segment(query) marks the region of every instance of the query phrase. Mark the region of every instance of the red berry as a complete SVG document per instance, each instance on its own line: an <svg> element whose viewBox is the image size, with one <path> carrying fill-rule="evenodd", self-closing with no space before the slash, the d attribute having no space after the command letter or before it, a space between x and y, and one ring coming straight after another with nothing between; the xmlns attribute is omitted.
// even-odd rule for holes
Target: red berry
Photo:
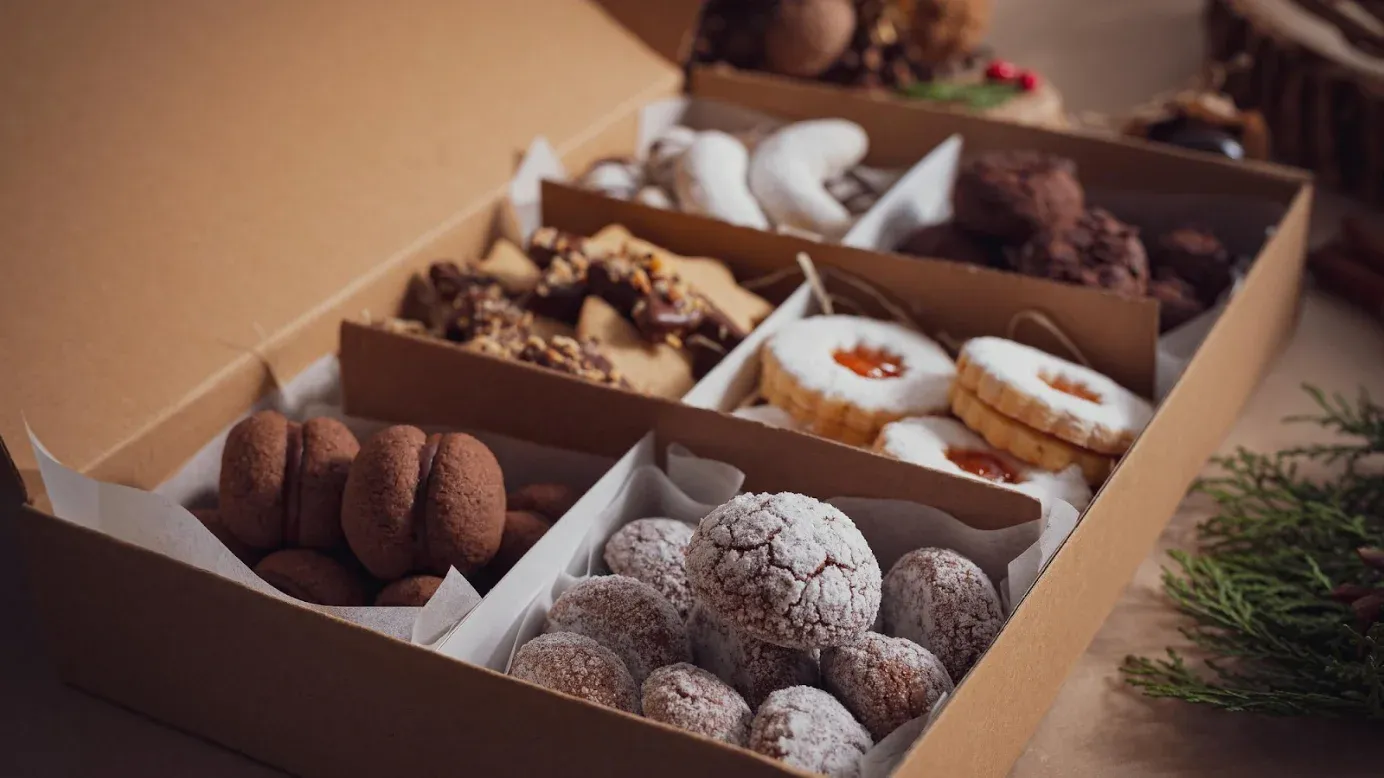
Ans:
<svg viewBox="0 0 1384 778"><path fill-rule="evenodd" d="M1026 92L1031 92L1037 89L1041 82L1037 74L1031 71L1025 71L1019 75L1019 85L1022 90Z"/></svg>
<svg viewBox="0 0 1384 778"><path fill-rule="evenodd" d="M992 60L985 71L985 76L988 80L993 81L1006 82L1011 81L1017 77L1019 72L1016 66L1012 63L1005 60Z"/></svg>

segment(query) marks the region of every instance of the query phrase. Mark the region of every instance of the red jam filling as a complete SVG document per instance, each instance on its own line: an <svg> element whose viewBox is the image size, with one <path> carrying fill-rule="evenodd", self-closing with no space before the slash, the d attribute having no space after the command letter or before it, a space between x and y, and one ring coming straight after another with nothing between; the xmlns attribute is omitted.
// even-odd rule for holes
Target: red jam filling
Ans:
<svg viewBox="0 0 1384 778"><path fill-rule="evenodd" d="M949 448L946 452L946 458L965 472L999 483L1013 483L1018 481L1018 475L1001 458L985 451L969 450L961 450Z"/></svg>
<svg viewBox="0 0 1384 778"><path fill-rule="evenodd" d="M1102 397L1080 382L1070 380L1062 376L1041 376L1041 380L1054 389L1058 391L1092 403L1100 403Z"/></svg>
<svg viewBox="0 0 1384 778"><path fill-rule="evenodd" d="M874 349L860 344L849 350L838 350L833 353L834 361L862 377L873 379L883 379L899 377L904 373L904 366L901 357L881 349Z"/></svg>

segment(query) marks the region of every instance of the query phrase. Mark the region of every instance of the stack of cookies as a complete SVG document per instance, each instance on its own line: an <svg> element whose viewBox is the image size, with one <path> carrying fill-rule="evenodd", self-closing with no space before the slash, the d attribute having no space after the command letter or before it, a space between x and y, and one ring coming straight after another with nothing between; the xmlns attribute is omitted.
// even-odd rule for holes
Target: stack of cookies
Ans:
<svg viewBox="0 0 1384 778"><path fill-rule="evenodd" d="M193 512L238 557L267 582L292 597L313 604L339 606L422 606L432 597L450 569L456 569L481 587L498 580L576 500L573 490L562 484L533 484L506 496L503 472L491 451L475 437L459 433L429 434L406 424L385 428L361 445L341 422L324 416L297 423L274 411L260 411L232 427L223 450L218 508Z"/></svg>
<svg viewBox="0 0 1384 778"><path fill-rule="evenodd" d="M1232 257L1213 233L1198 225L1185 225L1143 241L1138 229L1101 208L1089 206L1072 160L1030 150L981 153L964 164L958 173L952 195L953 221L917 229L897 248L904 253L994 268L1104 290L1130 298L1150 297L1160 302L1160 331L1170 330L1213 306L1232 283Z"/></svg>
<svg viewBox="0 0 1384 778"><path fill-rule="evenodd" d="M873 551L850 519L833 507L803 495L743 494L709 513L695 528L668 518L640 519L623 527L607 540L604 557L614 575L587 578L563 592L548 612L544 633L519 647L509 674L535 684L756 751L803 770L834 776L856 776L862 755L905 722L927 714L942 695L951 691L999 633L1004 617L994 585L976 565L953 551L926 547L904 555L883 578Z"/></svg>

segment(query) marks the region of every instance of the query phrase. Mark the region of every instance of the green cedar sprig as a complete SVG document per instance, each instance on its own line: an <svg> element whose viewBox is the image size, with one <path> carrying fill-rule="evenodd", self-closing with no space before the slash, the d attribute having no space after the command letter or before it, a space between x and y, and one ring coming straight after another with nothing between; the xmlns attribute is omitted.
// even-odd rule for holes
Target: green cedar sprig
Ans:
<svg viewBox="0 0 1384 778"><path fill-rule="evenodd" d="M1191 622L1181 630L1202 660L1197 667L1171 648L1163 658L1127 657L1122 669L1127 681L1147 695L1270 715L1384 718L1384 623L1379 620L1384 601L1384 491L1384 478L1377 458L1384 453L1384 409L1363 393L1354 401L1307 387L1320 412L1287 420L1316 424L1341 436L1342 441L1263 454L1243 450L1216 460L1222 471L1194 487L1215 502L1216 514L1198 527L1199 551L1171 553L1172 565L1164 570L1163 591Z"/></svg>

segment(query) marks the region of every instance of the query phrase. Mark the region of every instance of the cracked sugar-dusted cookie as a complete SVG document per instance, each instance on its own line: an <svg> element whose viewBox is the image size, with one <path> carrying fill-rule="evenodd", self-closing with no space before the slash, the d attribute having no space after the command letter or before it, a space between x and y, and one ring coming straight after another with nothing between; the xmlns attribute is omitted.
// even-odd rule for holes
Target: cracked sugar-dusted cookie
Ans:
<svg viewBox="0 0 1384 778"><path fill-rule="evenodd" d="M958 682L995 639L1005 622L998 595L991 581L976 564L955 551L938 548L921 548L906 554L896 562L885 579L882 611L885 630L890 635L907 639L931 651L943 664L954 682Z"/></svg>
<svg viewBox="0 0 1384 778"><path fill-rule="evenodd" d="M724 620L749 635L780 646L807 649L850 644L873 625L880 603L881 572L876 558L854 523L838 509L812 498L793 493L740 495L709 513L696 530L687 551L688 578L698 602Z"/></svg>
<svg viewBox="0 0 1384 778"><path fill-rule="evenodd" d="M859 773L860 760L873 744L869 733L839 701L823 690L805 686L796 686L774 692L759 709L752 723L748 746L751 750L779 760L792 767L837 778L855 778Z"/></svg>
<svg viewBox="0 0 1384 778"><path fill-rule="evenodd" d="M650 673L657 668L691 660L691 651L684 623L674 607L653 587L636 579L618 575L593 577L579 582L560 595L549 610L544 632L572 632L590 637L611 650L624 662L637 685L641 685Z"/></svg>
<svg viewBox="0 0 1384 778"><path fill-rule="evenodd" d="M907 722L919 716L927 715L943 694L953 692L953 683L946 669L937 657L926 649L907 639L889 637L871 631L852 645L822 651L822 661L824 684L870 732L877 742Z"/></svg>
<svg viewBox="0 0 1384 778"><path fill-rule="evenodd" d="M736 745L744 745L753 713L743 698L731 687L713 674L688 663L679 663L654 670L645 681L642 688L642 708L646 718Z"/></svg>
<svg viewBox="0 0 1384 778"><path fill-rule="evenodd" d="M627 524L611 536L604 548L603 558L612 573L640 580L654 587L674 605L681 617L686 618L693 604L691 593L687 583L685 565L685 551L693 532L692 526L673 519L660 517L639 519Z"/></svg>

